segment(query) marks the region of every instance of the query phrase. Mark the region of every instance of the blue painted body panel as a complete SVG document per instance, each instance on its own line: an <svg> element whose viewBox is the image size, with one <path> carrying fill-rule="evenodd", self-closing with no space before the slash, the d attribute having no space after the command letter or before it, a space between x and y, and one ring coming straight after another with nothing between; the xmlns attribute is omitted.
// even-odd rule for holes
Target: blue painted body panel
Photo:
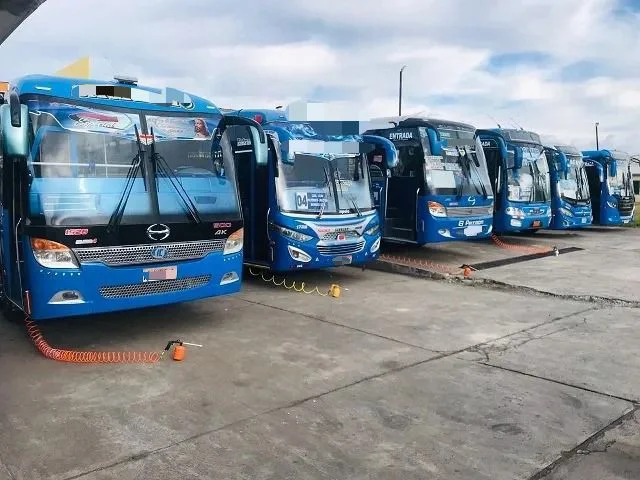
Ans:
<svg viewBox="0 0 640 480"><path fill-rule="evenodd" d="M591 166L595 167L601 178L600 187L600 204L599 211L600 219L599 224L605 226L620 226L631 222L635 212L635 206L629 215L622 215L618 208L619 199L610 192L607 180L609 173L609 165L613 160L611 151L606 149L600 149L602 150L582 151L585 164Z"/></svg>

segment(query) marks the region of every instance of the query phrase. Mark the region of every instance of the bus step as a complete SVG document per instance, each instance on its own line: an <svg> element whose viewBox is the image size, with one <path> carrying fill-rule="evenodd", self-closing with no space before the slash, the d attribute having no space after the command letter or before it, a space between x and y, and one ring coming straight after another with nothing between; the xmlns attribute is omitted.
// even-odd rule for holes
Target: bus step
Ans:
<svg viewBox="0 0 640 480"><path fill-rule="evenodd" d="M470 266L475 270L484 270L527 261L556 255L553 250L548 252L536 253L516 257L485 262L476 264ZM566 247L558 250L559 254L570 253L584 250L583 248L575 247Z"/></svg>

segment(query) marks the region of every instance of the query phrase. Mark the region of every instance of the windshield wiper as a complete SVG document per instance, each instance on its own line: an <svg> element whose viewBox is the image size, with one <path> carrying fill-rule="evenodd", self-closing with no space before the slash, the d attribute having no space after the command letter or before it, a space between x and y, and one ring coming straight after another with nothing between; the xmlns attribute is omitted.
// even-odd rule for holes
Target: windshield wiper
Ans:
<svg viewBox="0 0 640 480"><path fill-rule="evenodd" d="M479 172L479 167L475 163L467 150L466 144L463 148L466 158L469 165L473 165L473 169L479 181L479 184L481 188L483 196L486 199L488 196L488 194L482 178ZM471 173L471 168L469 168L469 173Z"/></svg>
<svg viewBox="0 0 640 480"><path fill-rule="evenodd" d="M348 200L349 199L357 213L357 216L360 217L363 215L358 207L353 195L354 194L348 193L347 196Z"/></svg>
<svg viewBox="0 0 640 480"><path fill-rule="evenodd" d="M330 185L331 184L330 175L327 169L326 165L322 167L325 175L325 182L322 188L327 188L329 191L329 197L332 197ZM324 202L323 202L320 209L317 219L321 219L324 212L326 203Z"/></svg>
<svg viewBox="0 0 640 480"><path fill-rule="evenodd" d="M151 150L151 157L157 170L158 166L174 188L185 205L188 212L195 222L199 224L203 222L195 205L186 191L169 166L164 157L155 150L155 139L152 127L150 131L151 137L151 142L150 146Z"/></svg>
<svg viewBox="0 0 640 480"><path fill-rule="evenodd" d="M462 157L459 147L455 147L458 155L457 161L460 166L461 170L463 174L460 183L456 183L456 195L458 201L462 196L465 181L468 181L467 175L465 173L465 168L463 164Z"/></svg>
<svg viewBox="0 0 640 480"><path fill-rule="evenodd" d="M116 231L119 227L134 184L139 171L143 169L144 157L144 150L140 141L139 133L136 125L134 125L138 152L133 158L125 180L125 185L115 209L113 211L107 224L107 233L111 234ZM146 191L147 186L143 170L143 180Z"/></svg>
<svg viewBox="0 0 640 480"><path fill-rule="evenodd" d="M534 176L537 186L540 190L542 194L542 201L545 202L547 201L546 194L544 187L544 184L542 184L543 175L538 166L536 161L532 161L530 164L533 176Z"/></svg>

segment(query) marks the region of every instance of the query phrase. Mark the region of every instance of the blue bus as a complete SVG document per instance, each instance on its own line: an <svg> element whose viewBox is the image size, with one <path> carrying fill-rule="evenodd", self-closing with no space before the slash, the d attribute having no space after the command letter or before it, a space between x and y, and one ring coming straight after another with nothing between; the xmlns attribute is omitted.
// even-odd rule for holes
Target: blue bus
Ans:
<svg viewBox="0 0 640 480"><path fill-rule="evenodd" d="M549 229L560 230L582 228L592 224L592 216L591 203L587 176L581 152L576 147L569 145L556 145L554 146L545 146L545 152L550 173L552 217Z"/></svg>
<svg viewBox="0 0 640 480"><path fill-rule="evenodd" d="M266 165L259 165L251 155L251 138L230 138L235 149L236 166L245 221L245 264L266 268L277 273L301 269L315 269L344 265L363 265L378 258L380 247L379 219L372 196L370 177L365 155L377 145L382 146L385 164L391 168L397 161L397 153L392 143L381 138L358 135L358 122L323 122L289 121L281 110L242 110L235 113L254 120L263 127L268 140L268 161Z"/></svg>
<svg viewBox="0 0 640 480"><path fill-rule="evenodd" d="M583 151L582 153L587 174L592 203L593 223L606 226L617 226L629 223L633 217L635 209L635 199L632 180L631 165L631 158L627 153L615 150L602 149Z"/></svg>
<svg viewBox="0 0 640 480"><path fill-rule="evenodd" d="M447 241L485 238L491 235L494 198L483 150L477 136L475 127L462 123L444 120L416 118L405 118L388 127L368 129L364 134L378 136L390 140L398 150L399 162L394 168L385 168L380 161L381 149L368 154L376 203L383 221L383 240L388 241L421 245Z"/></svg>
<svg viewBox="0 0 640 480"><path fill-rule="evenodd" d="M493 222L495 232L502 233L522 231L533 232L549 227L552 216L549 170L543 145L537 133L523 130L498 128L478 131L481 139L495 196L495 210Z"/></svg>
<svg viewBox="0 0 640 480"><path fill-rule="evenodd" d="M222 115L216 106L206 100L175 89L157 89L139 85L135 78L117 77L113 82L32 75L13 81L7 99L0 109L2 132L1 250L2 306L22 311L35 321L175 303L237 292L240 288L243 258L243 222L229 136L237 130L254 139L257 161L266 161L266 137L260 125L249 119Z"/></svg>

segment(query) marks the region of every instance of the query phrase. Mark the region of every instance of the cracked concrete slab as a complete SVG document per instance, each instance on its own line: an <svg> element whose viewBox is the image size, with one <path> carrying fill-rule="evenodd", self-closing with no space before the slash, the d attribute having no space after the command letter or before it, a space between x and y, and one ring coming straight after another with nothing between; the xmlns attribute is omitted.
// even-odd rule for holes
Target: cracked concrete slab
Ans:
<svg viewBox="0 0 640 480"><path fill-rule="evenodd" d="M632 408L630 403L476 364L448 358L409 368L340 390L291 408L286 408L237 424L138 461L133 461L82 477L87 480L167 478L180 477L211 479L343 479L382 478L386 479L507 480L527 478L557 458L561 450L568 450Z"/></svg>
<svg viewBox="0 0 640 480"><path fill-rule="evenodd" d="M520 343L522 339L512 338L486 346L485 351L489 357L489 364L574 385L633 400L640 401L640 377L636 373L640 368L640 356L637 351L640 340L640 331L638 324L640 309L620 308L597 309L583 314L527 333L533 337L531 341ZM482 360L481 356L476 356L475 360Z"/></svg>
<svg viewBox="0 0 640 480"><path fill-rule="evenodd" d="M559 463L557 467L540 479L549 480L634 480L640 478L640 413L636 410L632 416L616 427L608 431L576 452L575 454Z"/></svg>
<svg viewBox="0 0 640 480"><path fill-rule="evenodd" d="M42 326L51 344L101 350L162 348L171 337L203 344L203 349L189 348L186 361L179 363L168 359L158 365L70 365L43 359L30 344L21 326L0 322L0 335L6 339L0 352L4 372L0 392L0 454L17 480L60 479L143 452L160 448L196 434L212 430L278 406L337 388L376 374L433 357L434 353L282 311L275 313L270 309L231 298L137 312L137 319L124 315L104 315L93 321L85 319L47 324Z"/></svg>
<svg viewBox="0 0 640 480"><path fill-rule="evenodd" d="M320 284L339 283L344 291L339 299L331 299L310 295L293 295L289 292L271 285L254 282L246 286L240 296L245 300L279 308L284 304L287 309L368 332L436 351L451 352L517 332L517 331L580 312L592 307L584 302L554 301L552 305L549 299L510 292L500 292L439 282L418 280L399 275L348 268L343 268L331 273L330 277L324 271L310 278Z"/></svg>
<svg viewBox="0 0 640 480"><path fill-rule="evenodd" d="M546 292L568 296L595 296L640 303L640 256L637 251L640 240L640 229L625 228L611 233L606 240L597 232L581 232L571 243L586 250L561 255L557 257L547 257L524 263L493 268L475 273L473 278L484 278L518 286L527 287ZM558 235L553 232L546 236L551 237Z"/></svg>

